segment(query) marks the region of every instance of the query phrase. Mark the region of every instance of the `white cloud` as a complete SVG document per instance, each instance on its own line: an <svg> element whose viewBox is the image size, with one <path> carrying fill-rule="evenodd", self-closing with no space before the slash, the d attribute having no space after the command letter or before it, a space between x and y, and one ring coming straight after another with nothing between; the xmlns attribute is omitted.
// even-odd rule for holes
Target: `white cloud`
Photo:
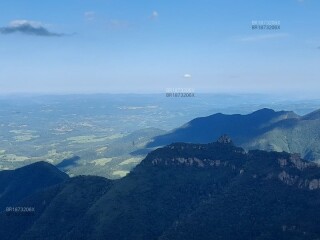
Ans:
<svg viewBox="0 0 320 240"><path fill-rule="evenodd" d="M20 27L26 25L28 25L34 28L44 27L43 26L41 22L40 22L25 20L14 20L9 23L9 27L11 27L15 28Z"/></svg>
<svg viewBox="0 0 320 240"><path fill-rule="evenodd" d="M159 13L157 11L153 11L150 17L153 21L154 20L158 18L159 17Z"/></svg>
<svg viewBox="0 0 320 240"><path fill-rule="evenodd" d="M111 20L110 19L107 23L107 27L110 29L125 29L129 27L131 25L126 21L114 19Z"/></svg>
<svg viewBox="0 0 320 240"><path fill-rule="evenodd" d="M96 13L93 11L88 11L84 13L84 16L87 21L91 21L95 19Z"/></svg>
<svg viewBox="0 0 320 240"><path fill-rule="evenodd" d="M184 78L188 78L188 79L192 78L192 75L190 74L184 74L183 76Z"/></svg>
<svg viewBox="0 0 320 240"><path fill-rule="evenodd" d="M288 34L284 33L274 33L272 34L265 34L255 35L244 37L239 38L236 40L243 42L252 42L261 41L277 39L288 37Z"/></svg>

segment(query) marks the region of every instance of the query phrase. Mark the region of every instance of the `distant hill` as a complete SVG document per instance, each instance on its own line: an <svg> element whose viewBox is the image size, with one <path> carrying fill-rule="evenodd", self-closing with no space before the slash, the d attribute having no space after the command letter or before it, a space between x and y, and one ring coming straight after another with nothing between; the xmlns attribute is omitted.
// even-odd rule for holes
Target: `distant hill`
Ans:
<svg viewBox="0 0 320 240"><path fill-rule="evenodd" d="M213 141L223 134L227 134L232 137L235 143L241 143L248 140L253 137L264 132L264 129L268 127L274 123L284 119L296 119L300 117L292 112L281 111L280 113L270 109L262 109L247 115L236 114L232 115L227 115L219 113L206 117L197 118L179 128L176 129L171 132L154 138L154 141L147 146L150 147L154 147L173 143L174 142L207 143Z"/></svg>
<svg viewBox="0 0 320 240"><path fill-rule="evenodd" d="M284 151L294 153L299 153L304 158L308 160L315 161L320 161L320 112L319 110L295 119L288 119L279 121L266 128L264 132L246 142L243 142L241 145L247 149L260 149L270 151Z"/></svg>
<svg viewBox="0 0 320 240"><path fill-rule="evenodd" d="M77 177L32 195L20 202L19 205L35 206L37 210L35 216L28 217L8 216L4 213L0 213L0 238L6 240L16 239L25 240L38 239L93 240L107 239L120 240L181 239L188 240L235 239L239 240L256 239L320 239L320 232L318 221L320 214L320 167L314 163L308 162L294 154L254 150L247 152L243 149L235 146L228 137L224 136L219 141L207 144L197 144L175 143L151 152L132 172L122 179L112 181L99 177Z"/></svg>
<svg viewBox="0 0 320 240"><path fill-rule="evenodd" d="M311 113L304 116L299 116L293 112L283 111L276 112L270 109L263 109L247 115L234 114L234 115L215 114L207 117L198 118L193 120L181 127L174 130L169 133L155 137L147 146L150 148L158 147L176 142L205 143L211 142L219 136L223 134L227 134L232 137L236 144L248 150L253 149L258 149L272 151L284 151L292 153L299 153L304 159L315 161L320 160L320 145L318 144L320 139L320 110Z"/></svg>
<svg viewBox="0 0 320 240"><path fill-rule="evenodd" d="M303 115L303 120L319 120L320 118L320 110L316 110L316 111L310 113L304 116Z"/></svg>
<svg viewBox="0 0 320 240"><path fill-rule="evenodd" d="M31 195L37 191L41 190L54 185L62 182L68 179L68 175L64 173L59 171L56 167L46 162L39 162L14 170L8 170L0 171L0 212L4 210L7 207L12 207L18 202L26 197Z"/></svg>

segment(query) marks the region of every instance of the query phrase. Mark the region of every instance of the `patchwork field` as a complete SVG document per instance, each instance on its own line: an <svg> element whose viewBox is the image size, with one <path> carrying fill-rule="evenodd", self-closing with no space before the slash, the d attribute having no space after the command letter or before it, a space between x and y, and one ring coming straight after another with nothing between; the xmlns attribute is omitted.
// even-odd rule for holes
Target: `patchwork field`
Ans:
<svg viewBox="0 0 320 240"><path fill-rule="evenodd" d="M305 113L317 108L320 103L316 101L292 103L287 101L275 102L264 96L239 96L203 95L190 99L177 99L167 98L163 95L77 95L55 96L14 96L0 97L0 170L13 169L38 161L44 160L59 166L70 175L98 175L113 178L123 177L146 156L146 152L140 151L155 137L182 125L196 117L209 115L217 112L232 113L247 113L265 107L294 110L299 113ZM266 102L274 102L274 105L267 105Z"/></svg>

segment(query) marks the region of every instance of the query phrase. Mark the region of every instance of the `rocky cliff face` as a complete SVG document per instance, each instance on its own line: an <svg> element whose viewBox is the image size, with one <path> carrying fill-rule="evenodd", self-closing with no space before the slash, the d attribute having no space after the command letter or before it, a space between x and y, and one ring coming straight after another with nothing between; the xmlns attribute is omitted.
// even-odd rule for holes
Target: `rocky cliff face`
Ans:
<svg viewBox="0 0 320 240"><path fill-rule="evenodd" d="M317 163L307 162L301 158L299 154L292 154L287 158L282 158L278 159L279 164L281 169L284 169L278 174L278 178L284 183L292 186L294 185L299 188L304 188L310 190L314 190L319 189L320 185L319 184L319 178L313 178L312 175L307 173L320 171L320 167ZM294 172L295 173L289 173Z"/></svg>

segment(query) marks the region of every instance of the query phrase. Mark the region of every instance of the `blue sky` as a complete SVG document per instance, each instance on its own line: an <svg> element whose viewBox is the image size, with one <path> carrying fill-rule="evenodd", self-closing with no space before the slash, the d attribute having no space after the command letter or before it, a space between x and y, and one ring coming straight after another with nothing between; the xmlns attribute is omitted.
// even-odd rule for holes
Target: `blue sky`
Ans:
<svg viewBox="0 0 320 240"><path fill-rule="evenodd" d="M9 0L0 2L0 93L25 92L56 93L93 93L97 92L118 93L163 93L166 88L194 88L196 92L286 93L295 94L316 94L320 88L320 17L320 1L316 0L219 0L175 0L57 0L53 1L33 0ZM280 30L252 30L253 20L280 21Z"/></svg>

